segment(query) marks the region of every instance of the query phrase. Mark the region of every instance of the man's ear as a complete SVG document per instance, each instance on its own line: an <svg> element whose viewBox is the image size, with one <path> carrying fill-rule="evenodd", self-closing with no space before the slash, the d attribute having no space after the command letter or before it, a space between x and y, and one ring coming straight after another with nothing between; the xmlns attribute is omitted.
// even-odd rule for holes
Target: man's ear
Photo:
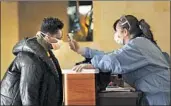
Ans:
<svg viewBox="0 0 171 106"><path fill-rule="evenodd" d="M48 35L49 38L51 34L49 32L45 33Z"/></svg>
<svg viewBox="0 0 171 106"><path fill-rule="evenodd" d="M49 41L49 36L45 36L44 38L48 43Z"/></svg>

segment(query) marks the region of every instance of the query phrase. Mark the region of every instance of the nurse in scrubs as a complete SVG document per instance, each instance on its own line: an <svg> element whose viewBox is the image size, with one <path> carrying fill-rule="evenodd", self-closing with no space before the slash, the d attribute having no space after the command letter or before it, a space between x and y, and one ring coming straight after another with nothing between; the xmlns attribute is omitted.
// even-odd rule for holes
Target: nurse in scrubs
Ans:
<svg viewBox="0 0 171 106"><path fill-rule="evenodd" d="M111 72L111 74L122 74L124 81L126 82L137 90L143 92L143 95L141 101L141 105L170 105L170 65L169 58L167 54L162 52L153 37L153 33L151 32L149 24L143 19L139 21L135 16L131 15L125 15L119 19L114 22L113 27L114 31L115 31L114 35L114 39L118 44L123 45L122 48L113 51L109 53L105 53L102 51L92 49L88 47L80 47L78 43L74 40L69 40L70 49L87 58L91 58L91 64L81 64L74 67L73 70L79 72L83 69L90 69L94 68L98 69L103 72Z"/></svg>

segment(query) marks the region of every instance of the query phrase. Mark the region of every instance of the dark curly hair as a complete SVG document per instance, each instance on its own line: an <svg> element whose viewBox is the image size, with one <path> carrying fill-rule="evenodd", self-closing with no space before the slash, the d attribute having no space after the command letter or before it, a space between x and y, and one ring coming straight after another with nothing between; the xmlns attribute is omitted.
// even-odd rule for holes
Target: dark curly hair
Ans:
<svg viewBox="0 0 171 106"><path fill-rule="evenodd" d="M41 29L40 30L44 33L50 32L48 33L53 34L54 34L58 32L58 30L61 30L64 26L63 22L57 18L49 17L46 18L45 17L41 25Z"/></svg>

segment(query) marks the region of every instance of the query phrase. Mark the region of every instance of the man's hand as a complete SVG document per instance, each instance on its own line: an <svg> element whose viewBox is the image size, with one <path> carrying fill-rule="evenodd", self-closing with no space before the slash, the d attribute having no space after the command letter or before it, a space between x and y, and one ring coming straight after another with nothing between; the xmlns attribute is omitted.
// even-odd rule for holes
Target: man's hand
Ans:
<svg viewBox="0 0 171 106"><path fill-rule="evenodd" d="M93 65L89 64L79 64L81 65L77 65L72 68L73 71L80 72L83 70L81 69L95 69Z"/></svg>

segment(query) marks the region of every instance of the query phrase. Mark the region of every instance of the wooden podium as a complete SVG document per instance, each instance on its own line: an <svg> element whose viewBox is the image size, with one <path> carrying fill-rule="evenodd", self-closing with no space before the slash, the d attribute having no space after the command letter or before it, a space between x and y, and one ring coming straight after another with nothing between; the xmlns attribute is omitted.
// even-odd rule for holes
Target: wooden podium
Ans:
<svg viewBox="0 0 171 106"><path fill-rule="evenodd" d="M83 71L81 72L77 72L67 69L69 70L65 69L67 70L62 70L62 72L64 76L64 104L67 105L96 105L96 96L95 91L96 93L95 86L95 74L98 73L99 73L99 71L94 69L83 69Z"/></svg>

